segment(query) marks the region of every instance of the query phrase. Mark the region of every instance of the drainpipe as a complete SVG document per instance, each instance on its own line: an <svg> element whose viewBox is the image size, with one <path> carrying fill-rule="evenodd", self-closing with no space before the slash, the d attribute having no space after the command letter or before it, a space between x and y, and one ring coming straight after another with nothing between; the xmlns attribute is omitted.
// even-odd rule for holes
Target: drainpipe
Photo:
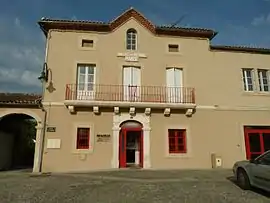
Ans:
<svg viewBox="0 0 270 203"><path fill-rule="evenodd" d="M44 113L43 125L42 128L42 133L40 137L40 160L38 168L39 169L38 172L41 172L42 168L43 159L44 145L45 142L44 141L46 131L47 115L47 111L44 107L42 103L41 104L41 109Z"/></svg>
<svg viewBox="0 0 270 203"><path fill-rule="evenodd" d="M42 96L40 106L41 110L44 112L44 116L42 129L42 133L40 137L40 153L39 160L40 158L38 169L39 172L43 171L42 170L43 157L44 147L44 142L46 130L47 116L47 111L44 107L42 101L43 103L44 97L44 96L46 89L46 82L44 79L42 82ZM45 54L44 67L46 63L47 64L48 57L49 41L50 36L50 32L48 32L44 29L42 25L40 25L41 30L45 33L46 33L46 41Z"/></svg>

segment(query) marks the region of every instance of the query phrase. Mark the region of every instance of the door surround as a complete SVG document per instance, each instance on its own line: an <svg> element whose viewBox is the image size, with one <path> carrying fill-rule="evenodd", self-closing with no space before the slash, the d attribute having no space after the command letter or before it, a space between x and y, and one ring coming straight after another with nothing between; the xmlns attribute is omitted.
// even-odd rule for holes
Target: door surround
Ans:
<svg viewBox="0 0 270 203"><path fill-rule="evenodd" d="M111 167L114 168L118 168L119 166L119 134L121 129L120 125L126 121L136 121L142 124L143 126L142 130L143 132L143 168L146 169L151 168L150 149L150 134L151 130L150 125L150 116L148 116L143 113L137 113L135 116L131 117L129 113L120 113L122 114L114 115L113 118L113 129L112 127L113 133L112 139L113 149L111 163Z"/></svg>

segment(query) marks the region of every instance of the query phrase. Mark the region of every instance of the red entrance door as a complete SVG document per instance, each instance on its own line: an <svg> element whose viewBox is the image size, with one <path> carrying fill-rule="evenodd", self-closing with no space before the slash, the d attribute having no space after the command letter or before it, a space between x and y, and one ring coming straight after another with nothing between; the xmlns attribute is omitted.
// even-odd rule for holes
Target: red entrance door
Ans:
<svg viewBox="0 0 270 203"><path fill-rule="evenodd" d="M246 149L247 159L252 159L257 157L266 151L270 150L270 129L258 129L252 128L254 129L245 128L245 137Z"/></svg>
<svg viewBox="0 0 270 203"><path fill-rule="evenodd" d="M119 143L119 168L126 168L127 166L127 153L126 155L127 149L127 137L129 133L134 132L140 132L139 140L139 146L140 162L139 166L142 167L143 167L143 136L142 129L140 128L122 128L120 132Z"/></svg>

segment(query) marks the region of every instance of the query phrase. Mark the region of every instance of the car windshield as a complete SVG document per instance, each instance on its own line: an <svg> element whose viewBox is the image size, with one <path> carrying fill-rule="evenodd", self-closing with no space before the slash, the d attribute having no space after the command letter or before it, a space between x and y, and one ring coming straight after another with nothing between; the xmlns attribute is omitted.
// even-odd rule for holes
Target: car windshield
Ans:
<svg viewBox="0 0 270 203"><path fill-rule="evenodd" d="M270 165L270 151L267 152L261 156L257 158L257 161L262 164Z"/></svg>

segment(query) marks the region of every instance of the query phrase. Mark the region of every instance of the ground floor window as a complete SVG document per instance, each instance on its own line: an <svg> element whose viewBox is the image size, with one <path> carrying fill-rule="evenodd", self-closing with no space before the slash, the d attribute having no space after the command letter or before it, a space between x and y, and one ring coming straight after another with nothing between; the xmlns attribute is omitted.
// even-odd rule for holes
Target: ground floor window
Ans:
<svg viewBox="0 0 270 203"><path fill-rule="evenodd" d="M270 150L270 127L264 127L250 126L246 126L244 127L245 135L245 141L246 149L247 159L253 159L264 153L266 151Z"/></svg>
<svg viewBox="0 0 270 203"><path fill-rule="evenodd" d="M89 149L90 147L90 128L77 128L77 143L76 148L79 149Z"/></svg>
<svg viewBox="0 0 270 203"><path fill-rule="evenodd" d="M169 153L176 153L178 154L183 153L187 153L186 133L186 130L184 129L168 129L169 148Z"/></svg>

